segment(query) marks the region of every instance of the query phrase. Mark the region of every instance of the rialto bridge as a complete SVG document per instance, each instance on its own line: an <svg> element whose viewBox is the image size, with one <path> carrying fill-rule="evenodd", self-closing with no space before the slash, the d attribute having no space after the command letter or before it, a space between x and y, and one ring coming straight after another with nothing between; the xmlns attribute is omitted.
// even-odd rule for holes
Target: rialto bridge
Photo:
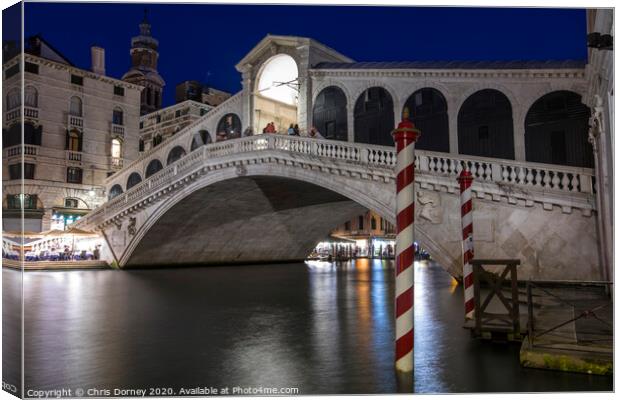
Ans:
<svg viewBox="0 0 620 400"><path fill-rule="evenodd" d="M243 76L243 90L181 131L143 152L138 158L106 180L109 201L80 220L77 226L102 232L109 245L108 257L122 267L160 265L287 261L304 259L318 241L336 226L369 208L395 222L394 151L390 134L405 107L411 111L411 119L423 132L416 151L416 239L455 277L461 276L460 206L456 176L465 167L473 173L475 244L478 258L521 258L520 278L605 280L598 249L596 185L588 139L589 108L580 102L585 89L584 66L573 63L358 63L308 38L267 36L236 66ZM279 129L298 123L303 137L259 133L268 122L275 122ZM313 125L326 139L304 137Z"/></svg>

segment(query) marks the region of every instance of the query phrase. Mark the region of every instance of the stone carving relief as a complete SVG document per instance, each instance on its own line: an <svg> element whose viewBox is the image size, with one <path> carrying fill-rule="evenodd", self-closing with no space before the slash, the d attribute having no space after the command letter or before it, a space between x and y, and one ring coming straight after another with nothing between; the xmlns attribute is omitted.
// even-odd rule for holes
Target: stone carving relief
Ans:
<svg viewBox="0 0 620 400"><path fill-rule="evenodd" d="M130 236L134 236L136 233L136 218L134 217L130 217L129 219L129 223L127 227L127 230Z"/></svg>
<svg viewBox="0 0 620 400"><path fill-rule="evenodd" d="M443 215L444 211L441 202L441 198L439 193L434 192L418 191L416 195L419 204L421 205L419 215L420 218L428 221L433 224L441 224L443 220Z"/></svg>

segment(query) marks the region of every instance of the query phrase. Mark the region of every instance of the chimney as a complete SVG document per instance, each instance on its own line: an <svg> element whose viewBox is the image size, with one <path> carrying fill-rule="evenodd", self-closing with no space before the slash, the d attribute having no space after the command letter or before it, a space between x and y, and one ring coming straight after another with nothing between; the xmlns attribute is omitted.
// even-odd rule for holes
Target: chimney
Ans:
<svg viewBox="0 0 620 400"><path fill-rule="evenodd" d="M105 75L105 51L103 48L96 46L91 46L91 68L94 73L102 75Z"/></svg>

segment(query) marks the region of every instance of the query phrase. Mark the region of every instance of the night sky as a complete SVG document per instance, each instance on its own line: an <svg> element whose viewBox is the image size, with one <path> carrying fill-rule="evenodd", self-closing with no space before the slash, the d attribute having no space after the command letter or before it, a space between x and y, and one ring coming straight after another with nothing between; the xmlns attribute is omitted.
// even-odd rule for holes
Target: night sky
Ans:
<svg viewBox="0 0 620 400"><path fill-rule="evenodd" d="M511 60L586 59L586 18L584 9L550 9L386 7L283 6L99 4L25 3L25 36L39 33L78 67L90 68L90 46L96 44L105 48L107 74L120 79L130 66L129 51L131 37L137 35L144 8L148 8L153 34L160 42L159 71L167 83L164 93L164 105L174 103L174 86L179 82L190 79L200 80L214 87L233 92L240 90L240 75L233 66L268 33L311 37L358 61L467 60Z"/></svg>

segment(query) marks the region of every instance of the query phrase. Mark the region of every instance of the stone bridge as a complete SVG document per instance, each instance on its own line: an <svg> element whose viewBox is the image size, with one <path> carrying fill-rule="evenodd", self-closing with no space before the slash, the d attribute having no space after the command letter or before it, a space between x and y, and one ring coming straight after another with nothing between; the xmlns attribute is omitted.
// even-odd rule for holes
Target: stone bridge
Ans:
<svg viewBox="0 0 620 400"><path fill-rule="evenodd" d="M164 160L176 145L189 149L189 141L200 126L196 123L142 156L108 179L107 185L109 193L116 186L123 189L113 198L80 220L77 227L100 231L109 245L108 257L122 267L188 264L252 263L302 260L333 228L367 209L375 210L390 222L395 223L395 151L390 147L280 135L257 135L200 146L163 166L160 170L127 189L131 174L145 175L146 166L154 159ZM519 278L601 280L598 256L593 170L416 150L416 240L455 277L461 276L460 204L457 175L465 167L473 173L474 217L476 255L480 258L519 258L523 262Z"/></svg>

